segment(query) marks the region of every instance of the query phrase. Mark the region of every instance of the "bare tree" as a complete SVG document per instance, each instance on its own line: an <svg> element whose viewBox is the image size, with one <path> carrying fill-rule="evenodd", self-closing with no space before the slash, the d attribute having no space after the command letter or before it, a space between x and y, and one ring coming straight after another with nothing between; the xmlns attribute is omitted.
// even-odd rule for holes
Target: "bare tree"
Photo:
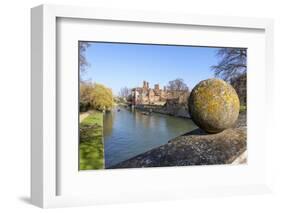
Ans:
<svg viewBox="0 0 281 213"><path fill-rule="evenodd" d="M85 68L90 65L87 60L85 56L85 53L86 49L91 45L87 42L85 42L79 41L79 65L80 73L81 75L84 71L85 73Z"/></svg>
<svg viewBox="0 0 281 213"><path fill-rule="evenodd" d="M122 87L124 88L121 88L119 92L119 96L123 98L127 98L130 94L130 92L131 90L126 87Z"/></svg>
<svg viewBox="0 0 281 213"><path fill-rule="evenodd" d="M222 78L223 80L227 81L233 86L237 93L239 97L241 105L246 105L247 99L247 73L246 75L247 69L247 50L243 48L222 48L218 50L217 55L220 59L220 60L217 65L211 67L215 71L215 76L218 77Z"/></svg>
<svg viewBox="0 0 281 213"><path fill-rule="evenodd" d="M230 82L231 80L240 76L241 75L246 73L247 69L247 50L244 48L220 48L217 53L217 55L220 59L220 60L217 65L215 65L211 67L214 71L216 77L219 77L226 81Z"/></svg>
<svg viewBox="0 0 281 213"><path fill-rule="evenodd" d="M177 79L170 81L169 82L167 86L167 89L170 90L174 90L189 91L189 89L187 85L185 84L183 79L177 78Z"/></svg>
<svg viewBox="0 0 281 213"><path fill-rule="evenodd" d="M240 104L246 106L247 100L247 77L246 72L245 74L241 74L240 76L231 79L230 83L234 88L239 96Z"/></svg>

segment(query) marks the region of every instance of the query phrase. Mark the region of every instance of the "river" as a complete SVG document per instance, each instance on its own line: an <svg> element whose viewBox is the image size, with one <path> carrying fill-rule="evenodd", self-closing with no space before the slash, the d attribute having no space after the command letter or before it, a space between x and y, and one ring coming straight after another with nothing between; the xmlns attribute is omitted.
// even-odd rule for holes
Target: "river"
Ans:
<svg viewBox="0 0 281 213"><path fill-rule="evenodd" d="M145 152L151 149L167 143L171 139L184 133L192 130L196 128L195 124L189 119L176 117L157 113L153 113L150 115L144 115L142 112L121 107L117 107L112 112L104 113L104 141L105 163L106 168Z"/></svg>

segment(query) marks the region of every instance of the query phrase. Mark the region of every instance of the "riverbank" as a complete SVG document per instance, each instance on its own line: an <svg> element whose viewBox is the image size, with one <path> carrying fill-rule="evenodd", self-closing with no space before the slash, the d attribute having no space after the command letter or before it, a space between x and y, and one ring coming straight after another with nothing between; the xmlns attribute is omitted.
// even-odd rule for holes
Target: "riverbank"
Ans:
<svg viewBox="0 0 281 213"><path fill-rule="evenodd" d="M86 112L81 112L79 116L79 121L80 123L87 117L94 112L91 110L90 110Z"/></svg>
<svg viewBox="0 0 281 213"><path fill-rule="evenodd" d="M81 121L80 125L79 158L80 156L79 163L79 169L81 170L104 169L104 155L103 132L103 113L96 111L92 111Z"/></svg>
<svg viewBox="0 0 281 213"><path fill-rule="evenodd" d="M240 113L240 114L235 126L217 134L208 134L200 129L196 129L175 138L171 140L166 144L134 157L111 167L112 168L129 168L152 167L177 166L198 165L230 164L233 162L246 151L247 128L246 125L246 112ZM246 163L244 159L243 163Z"/></svg>
<svg viewBox="0 0 281 213"><path fill-rule="evenodd" d="M190 115L188 111L188 106L184 104L171 104L166 103L165 105L157 105L143 104L139 104L135 106L135 109L137 109L141 111L151 112L164 114L173 116L178 117L186 118L190 118Z"/></svg>

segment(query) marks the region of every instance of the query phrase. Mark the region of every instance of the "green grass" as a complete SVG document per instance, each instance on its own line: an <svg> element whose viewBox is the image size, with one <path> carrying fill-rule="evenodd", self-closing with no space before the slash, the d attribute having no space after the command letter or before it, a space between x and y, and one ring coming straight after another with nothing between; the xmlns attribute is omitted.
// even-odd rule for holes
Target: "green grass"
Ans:
<svg viewBox="0 0 281 213"><path fill-rule="evenodd" d="M95 111L94 112L84 119L80 124L80 141L79 145L80 157L80 170L104 169L104 156L103 133L103 115L101 112Z"/></svg>

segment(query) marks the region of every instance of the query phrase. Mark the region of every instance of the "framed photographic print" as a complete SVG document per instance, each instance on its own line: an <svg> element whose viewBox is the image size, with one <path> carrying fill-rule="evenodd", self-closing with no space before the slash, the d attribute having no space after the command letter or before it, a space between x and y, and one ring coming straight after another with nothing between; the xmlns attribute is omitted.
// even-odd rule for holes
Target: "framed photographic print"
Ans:
<svg viewBox="0 0 281 213"><path fill-rule="evenodd" d="M148 44L79 41L79 101L79 170L122 168L133 168L202 165L225 164L241 161L246 164L246 113L247 109L246 102L247 48L189 46L181 45ZM155 81L153 86L149 82L143 78ZM237 127L231 128L236 123ZM213 78L214 75L221 78ZM189 87L193 88L191 93Z"/></svg>
<svg viewBox="0 0 281 213"><path fill-rule="evenodd" d="M272 103L270 93L273 65L272 60L273 48L272 33L273 27L272 20L266 19L202 16L194 16L183 14L165 14L135 11L102 10L91 8L44 5L32 9L32 148L32 180L31 197L34 204L43 207L86 205L101 203L132 202L147 200L160 200L199 196L225 195L262 193L270 191L270 170L268 150L270 150L269 129L270 116L265 111L265 107L270 108Z"/></svg>

